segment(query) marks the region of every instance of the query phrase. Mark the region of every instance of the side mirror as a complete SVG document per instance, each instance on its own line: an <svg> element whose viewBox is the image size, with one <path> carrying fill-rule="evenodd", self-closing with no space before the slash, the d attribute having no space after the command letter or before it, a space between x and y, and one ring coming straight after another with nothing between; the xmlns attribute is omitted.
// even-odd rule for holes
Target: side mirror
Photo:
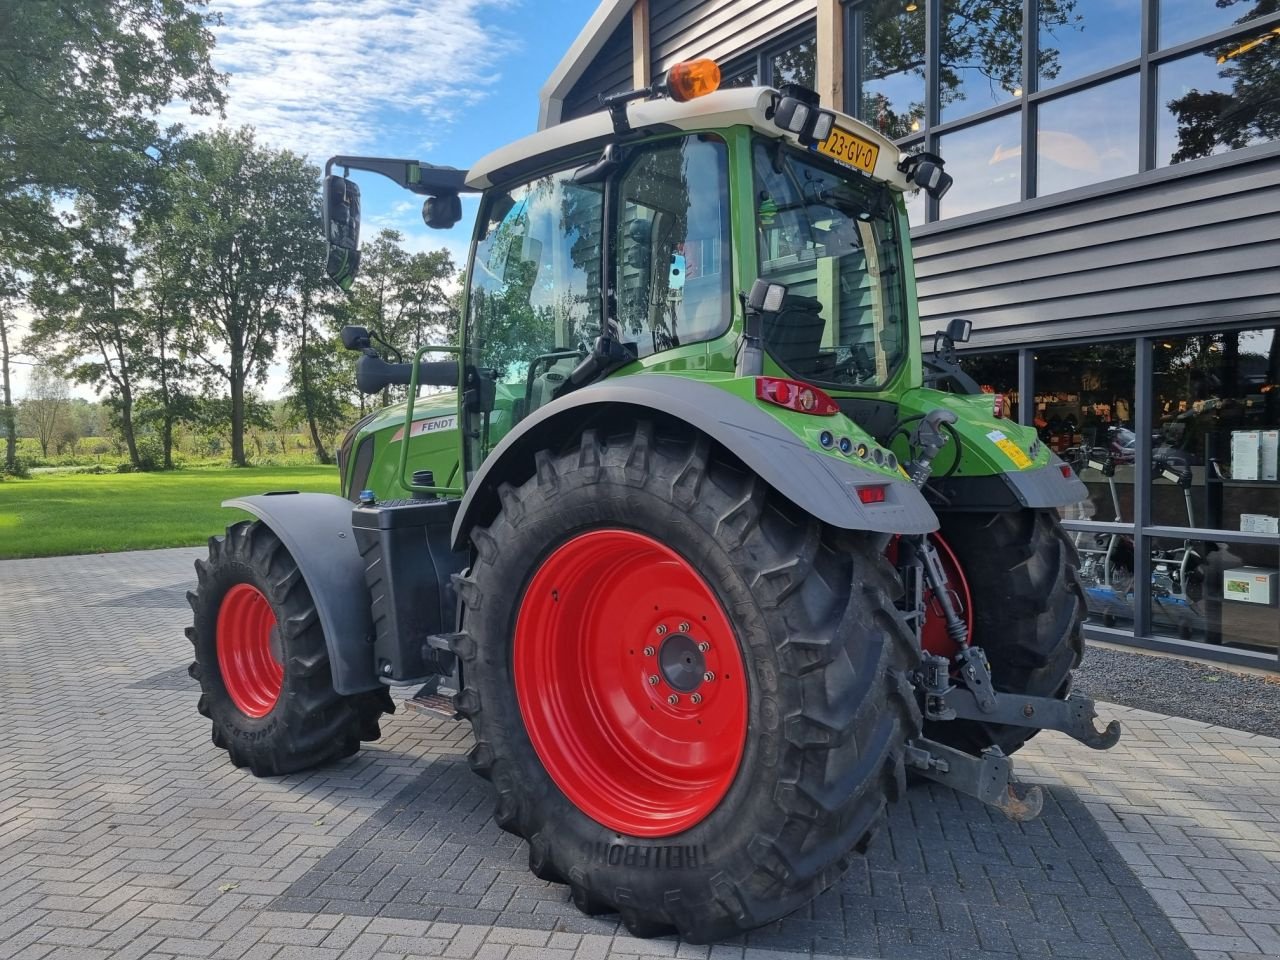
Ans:
<svg viewBox="0 0 1280 960"><path fill-rule="evenodd" d="M326 272L329 278L343 290L349 290L354 282L359 264L360 194L357 185L343 177L328 175L324 180L323 226L328 249Z"/></svg>
<svg viewBox="0 0 1280 960"><path fill-rule="evenodd" d="M438 197L434 196L428 197L424 203L422 213L424 222L430 229L448 229L454 226L460 221L462 216L460 198L457 193L443 195Z"/></svg>
<svg viewBox="0 0 1280 960"><path fill-rule="evenodd" d="M970 338L972 327L972 321L964 318L952 318L948 323L946 330L946 335L953 343L962 343L967 342Z"/></svg>
<svg viewBox="0 0 1280 960"><path fill-rule="evenodd" d="M340 336L342 344L347 350L358 351L371 347L370 335L367 329L361 326L353 326L349 325L342 328Z"/></svg>
<svg viewBox="0 0 1280 960"><path fill-rule="evenodd" d="M757 278L748 293L741 295L744 312L743 335L736 366L736 375L740 377L758 376L763 373L763 352L764 319L766 314L775 314L782 309L788 289L784 284L770 282L762 278Z"/></svg>

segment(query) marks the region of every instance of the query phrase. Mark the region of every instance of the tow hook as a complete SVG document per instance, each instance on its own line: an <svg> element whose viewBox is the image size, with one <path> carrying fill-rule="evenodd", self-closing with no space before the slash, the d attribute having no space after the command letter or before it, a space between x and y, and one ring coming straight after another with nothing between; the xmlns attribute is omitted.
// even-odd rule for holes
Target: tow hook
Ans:
<svg viewBox="0 0 1280 960"><path fill-rule="evenodd" d="M1057 730L1096 750L1110 749L1119 741L1121 725L1113 719L1100 731L1096 726L1097 712L1094 700L1074 693L1064 700L997 692L992 681L989 664L981 648L969 646L953 659L926 653L912 679L923 701L925 719L932 721L963 719L1031 728ZM995 746L975 756L922 737L909 742L905 763L919 775L975 797L1021 822L1037 817L1044 803L1039 786L1016 783L1010 759Z"/></svg>

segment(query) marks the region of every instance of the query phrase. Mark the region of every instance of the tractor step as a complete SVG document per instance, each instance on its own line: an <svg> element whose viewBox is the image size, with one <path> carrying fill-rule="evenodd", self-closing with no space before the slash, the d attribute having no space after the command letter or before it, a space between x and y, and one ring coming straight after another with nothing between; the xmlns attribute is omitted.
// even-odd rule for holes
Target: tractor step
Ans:
<svg viewBox="0 0 1280 960"><path fill-rule="evenodd" d="M456 695L437 690L437 681L434 680L421 688L410 698L405 701L406 707L422 714L439 719L458 720L459 716L456 709Z"/></svg>

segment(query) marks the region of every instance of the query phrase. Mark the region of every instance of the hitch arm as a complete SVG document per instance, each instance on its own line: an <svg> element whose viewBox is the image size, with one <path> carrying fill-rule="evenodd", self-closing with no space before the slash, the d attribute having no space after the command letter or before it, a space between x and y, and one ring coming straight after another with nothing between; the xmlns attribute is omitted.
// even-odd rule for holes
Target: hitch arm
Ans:
<svg viewBox="0 0 1280 960"><path fill-rule="evenodd" d="M973 693L964 688L954 687L943 695L927 697L926 715L931 718L943 716L1042 729L1057 730L1094 749L1101 750L1109 749L1117 743L1122 732L1117 720L1111 720L1103 730L1098 730L1094 722L1097 717L1096 705L1091 698L1072 693L1066 700L999 693L990 709L984 710Z"/></svg>
<svg viewBox="0 0 1280 960"><path fill-rule="evenodd" d="M906 765L919 775L971 796L999 809L1014 821L1027 821L1037 817L1043 807L1043 792L1039 786L1016 783L1012 777L1012 761L997 748L990 748L976 757L940 743L922 737L908 742L905 759Z"/></svg>

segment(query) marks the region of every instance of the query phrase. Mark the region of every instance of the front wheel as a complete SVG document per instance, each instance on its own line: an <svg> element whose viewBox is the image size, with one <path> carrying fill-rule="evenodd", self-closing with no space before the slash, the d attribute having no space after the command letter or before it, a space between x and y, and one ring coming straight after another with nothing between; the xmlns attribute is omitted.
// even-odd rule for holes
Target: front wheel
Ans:
<svg viewBox="0 0 1280 960"><path fill-rule="evenodd" d="M354 754L362 741L379 739L379 716L394 709L385 689L344 697L333 689L326 643L311 594L292 556L277 536L261 521L245 521L229 526L225 537L210 538L208 560L197 560L198 588L187 595L195 617L186 634L193 644L195 658L188 671L202 686L197 710L212 722L212 743L226 750L235 766L248 766L257 777L291 773Z"/></svg>
<svg viewBox="0 0 1280 960"><path fill-rule="evenodd" d="M586 912L616 911L632 933L645 936L676 930L689 942L708 942L772 921L805 903L839 877L904 785L903 744L919 731L919 714L906 677L918 657L893 603L897 580L868 537L840 536L780 498L726 454L714 455L708 440L642 423L633 433L604 439L587 430L561 451L538 454L536 474L518 487L501 487L501 509L490 525L474 530L475 563L458 585L466 609L457 651L465 663L458 709L471 720L476 740L470 764L496 786L498 825L527 839L534 874L570 885L573 901Z"/></svg>

